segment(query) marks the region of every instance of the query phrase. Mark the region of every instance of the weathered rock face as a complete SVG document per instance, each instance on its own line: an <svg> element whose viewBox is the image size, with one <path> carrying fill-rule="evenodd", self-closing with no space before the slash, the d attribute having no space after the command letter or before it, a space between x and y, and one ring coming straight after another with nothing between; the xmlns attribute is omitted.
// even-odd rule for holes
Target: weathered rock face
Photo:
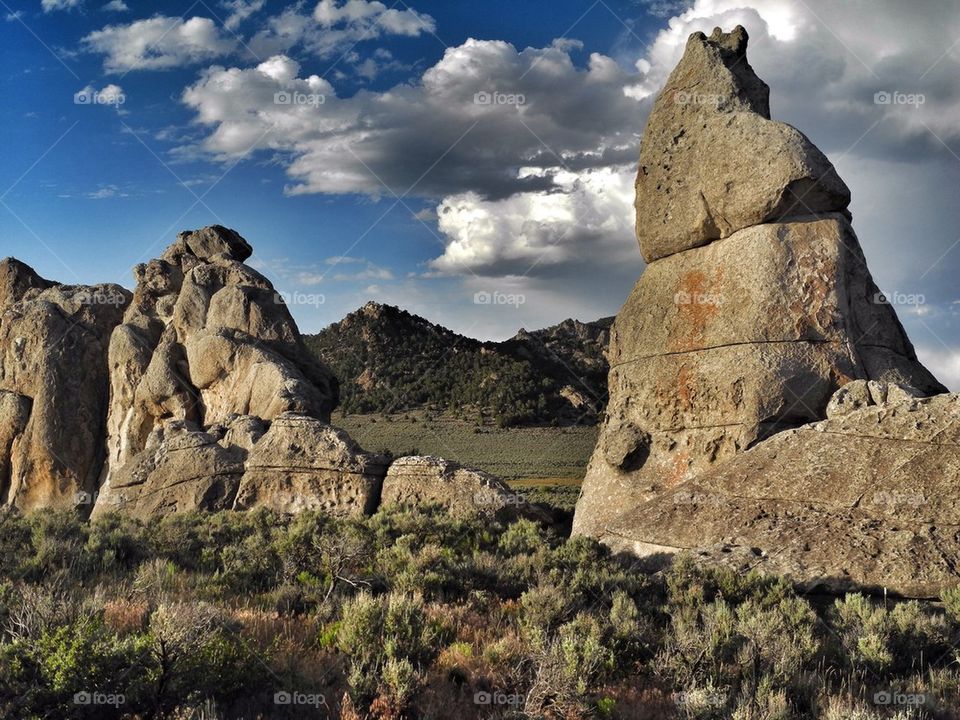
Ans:
<svg viewBox="0 0 960 720"><path fill-rule="evenodd" d="M97 497L93 517L116 511L144 519L174 512L202 510L243 510L262 507L289 514L313 508L339 514L370 513L377 508L387 458L363 452L344 432L314 418L285 413L268 423L256 416L231 416L223 423L202 429L183 421L167 421L150 435L145 448L113 475L110 485Z"/></svg>
<svg viewBox="0 0 960 720"><path fill-rule="evenodd" d="M371 513L378 508L384 475L387 470L388 457L364 452L344 431L308 417L284 414L272 422L269 430L251 449L234 507L240 509L268 507L281 512L291 513L311 509L343 513Z"/></svg>
<svg viewBox="0 0 960 720"><path fill-rule="evenodd" d="M891 306L882 303L844 209L849 196L827 161L806 139L802 154L770 140L766 108L766 88L744 61L746 34L740 31L691 36L686 54L657 101L644 137L641 164L662 155L659 172L682 174L674 184L642 167L638 183L638 235L645 256L651 261L616 319L611 332L608 410L575 513L574 532L615 540L612 529L624 527L621 516L776 433L825 418L830 397L842 386L858 379L907 385L918 396L946 391L919 362ZM824 202L807 203L802 218L794 209L781 213L784 198L811 176L818 178L809 195ZM709 108L678 106L671 93L694 90L721 98ZM700 192L730 222L708 227L696 219ZM755 123L758 130L742 137L729 129L738 123ZM727 160L732 157L778 168L753 168ZM703 132L720 122L709 143Z"/></svg>
<svg viewBox="0 0 960 720"><path fill-rule="evenodd" d="M606 531L609 544L646 556L691 549L714 561L786 575L807 586L840 591L857 587L882 588L909 596L928 597L957 582L956 566L960 563L960 498L955 483L960 471L960 395L946 394L921 399L909 397L911 390L880 383L855 383L842 388L831 402L832 418L779 434L624 515Z"/></svg>
<svg viewBox="0 0 960 720"><path fill-rule="evenodd" d="M222 423L234 415L252 415L268 421L288 411L326 421L337 400L337 383L304 346L292 316L268 280L242 262L253 252L247 242L234 231L217 226L181 234L160 258L135 268L137 283L133 301L110 340L109 354L111 401L108 419L108 455L100 497L107 503L114 475L147 447L148 438L168 420L180 420L202 428Z"/></svg>
<svg viewBox="0 0 960 720"><path fill-rule="evenodd" d="M120 322L131 295L117 285L71 286L45 280L21 262L8 258L0 262L0 503L27 510L42 507L73 507L77 493L94 491L104 458L103 438L108 392L107 346L111 331Z"/></svg>
<svg viewBox="0 0 960 720"><path fill-rule="evenodd" d="M643 257L648 262L722 238L744 228L797 215L828 212L845 212L851 195L825 156L804 135L791 126L770 120L769 87L755 74L746 59L747 32L739 26L728 35L717 30L708 38L701 33L690 35L683 58L668 79L649 117L641 146L640 165L636 183L637 233Z"/></svg>
<svg viewBox="0 0 960 720"><path fill-rule="evenodd" d="M495 517L501 520L512 520L523 517L544 521L549 519L543 511L525 501L522 496L512 491L502 480L488 473L463 467L457 463L433 456L410 456L400 458L391 464L383 484L382 505L419 506L433 504L447 508L451 513L464 515L479 514Z"/></svg>

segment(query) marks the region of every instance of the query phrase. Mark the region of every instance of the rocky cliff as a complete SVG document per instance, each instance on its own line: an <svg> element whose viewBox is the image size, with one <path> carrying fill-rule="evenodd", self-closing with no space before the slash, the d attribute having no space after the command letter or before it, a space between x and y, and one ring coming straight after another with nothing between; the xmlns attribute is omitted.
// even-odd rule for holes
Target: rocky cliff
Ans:
<svg viewBox="0 0 960 720"><path fill-rule="evenodd" d="M746 529L748 514L782 511L789 516L803 511L792 503L814 498L849 509L848 494L910 487L902 465L908 444L942 437L932 429L910 433L893 423L884 429L882 457L841 436L833 420L819 427L837 390L855 381L896 388L902 397L923 397L946 391L919 362L893 309L884 302L870 274L846 209L850 194L825 156L798 130L769 118L768 89L746 60L747 33L739 26L732 33L692 34L683 57L654 104L642 142L636 194L637 233L642 254L649 264L614 322L611 339L608 413L577 504L574 532L598 536L611 545L647 554L719 543L722 537L752 538L761 552L772 553L797 533L788 533L789 521L771 524L763 537ZM813 549L810 562L790 564L805 579L837 575L913 588L906 576L870 571L853 559L834 567L823 551L848 539L827 533ZM846 420L846 435L868 434L868 418L859 424ZM675 496L698 498L704 492L718 504L672 502ZM811 518L804 532L814 534L828 527ZM939 404L925 406L947 425ZM881 427L903 409L882 413ZM881 484L873 473L889 471ZM857 478L845 486L844 473ZM836 460L833 473L823 464Z"/></svg>

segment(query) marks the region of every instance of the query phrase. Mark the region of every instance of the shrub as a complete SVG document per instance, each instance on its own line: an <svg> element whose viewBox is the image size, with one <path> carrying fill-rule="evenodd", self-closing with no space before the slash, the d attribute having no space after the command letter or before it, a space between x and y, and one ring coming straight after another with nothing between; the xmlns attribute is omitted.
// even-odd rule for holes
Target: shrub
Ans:
<svg viewBox="0 0 960 720"><path fill-rule="evenodd" d="M948 646L947 629L943 618L925 613L917 601L896 603L890 611L860 594L849 594L842 600L836 600L830 614L831 625L835 628L842 656L850 667L864 667L883 676L891 672L909 670L918 663L922 652L947 652Z"/></svg>
<svg viewBox="0 0 960 720"><path fill-rule="evenodd" d="M121 694L125 696L124 709L135 712L146 707L150 680L148 669L149 656L141 639L136 637L120 639L107 630L98 618L86 616L58 626L44 629L35 640L18 640L3 648L3 686L14 693L25 716L66 717L97 717L98 709L75 704L76 694L86 693Z"/></svg>
<svg viewBox="0 0 960 720"><path fill-rule="evenodd" d="M34 514L29 517L29 523L33 552L26 564L26 577L38 580L61 571L78 576L85 574L88 559L83 550L87 537L87 528L73 511L49 511Z"/></svg>
<svg viewBox="0 0 960 720"><path fill-rule="evenodd" d="M156 695L161 706L171 707L181 702L197 702L209 697L229 699L242 693L253 693L256 689L264 686L263 667L237 635L238 627L219 609L208 603L162 603L150 617L149 632L145 639L150 650L153 673L156 678Z"/></svg>
<svg viewBox="0 0 960 720"><path fill-rule="evenodd" d="M86 541L85 553L89 556L90 568L100 572L124 571L134 567L150 557L150 547L142 524L126 516L112 513L100 518L90 524L89 534Z"/></svg>
<svg viewBox="0 0 960 720"><path fill-rule="evenodd" d="M413 676L397 663L406 660L417 674L429 665L439 650L439 634L426 618L423 602L419 597L395 592L385 596L375 597L364 591L344 605L337 635L337 647L351 658L348 681L356 701L369 701L378 689L383 689L382 682L378 681L389 661L394 661L392 667L398 681L401 676L410 682ZM387 687L388 694L394 691Z"/></svg>

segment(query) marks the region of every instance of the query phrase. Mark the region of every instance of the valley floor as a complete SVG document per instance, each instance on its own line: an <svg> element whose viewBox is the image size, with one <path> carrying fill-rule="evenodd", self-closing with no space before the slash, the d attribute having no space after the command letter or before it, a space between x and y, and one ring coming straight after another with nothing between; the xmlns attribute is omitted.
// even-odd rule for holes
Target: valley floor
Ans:
<svg viewBox="0 0 960 720"><path fill-rule="evenodd" d="M596 442L597 426L499 428L490 425L479 427L472 422L418 410L390 415L342 415L335 412L332 423L346 430L363 448L372 451L389 451L397 456L415 454L440 456L496 475L510 482L565 485L579 484Z"/></svg>

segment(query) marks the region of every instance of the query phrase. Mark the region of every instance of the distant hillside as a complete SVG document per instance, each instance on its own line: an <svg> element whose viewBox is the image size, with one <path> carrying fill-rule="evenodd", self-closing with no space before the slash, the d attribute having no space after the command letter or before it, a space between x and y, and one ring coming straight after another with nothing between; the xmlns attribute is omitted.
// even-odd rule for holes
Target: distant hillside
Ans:
<svg viewBox="0 0 960 720"><path fill-rule="evenodd" d="M472 420L491 419L501 426L581 423L593 423L606 404L607 363L605 354L612 317L588 323L568 319L556 326L531 332L520 330L515 337L503 342L484 342L463 336L396 307L371 302L316 335L306 335L305 342L337 375L341 383L341 410L349 413L394 412L423 407L452 412Z"/></svg>

